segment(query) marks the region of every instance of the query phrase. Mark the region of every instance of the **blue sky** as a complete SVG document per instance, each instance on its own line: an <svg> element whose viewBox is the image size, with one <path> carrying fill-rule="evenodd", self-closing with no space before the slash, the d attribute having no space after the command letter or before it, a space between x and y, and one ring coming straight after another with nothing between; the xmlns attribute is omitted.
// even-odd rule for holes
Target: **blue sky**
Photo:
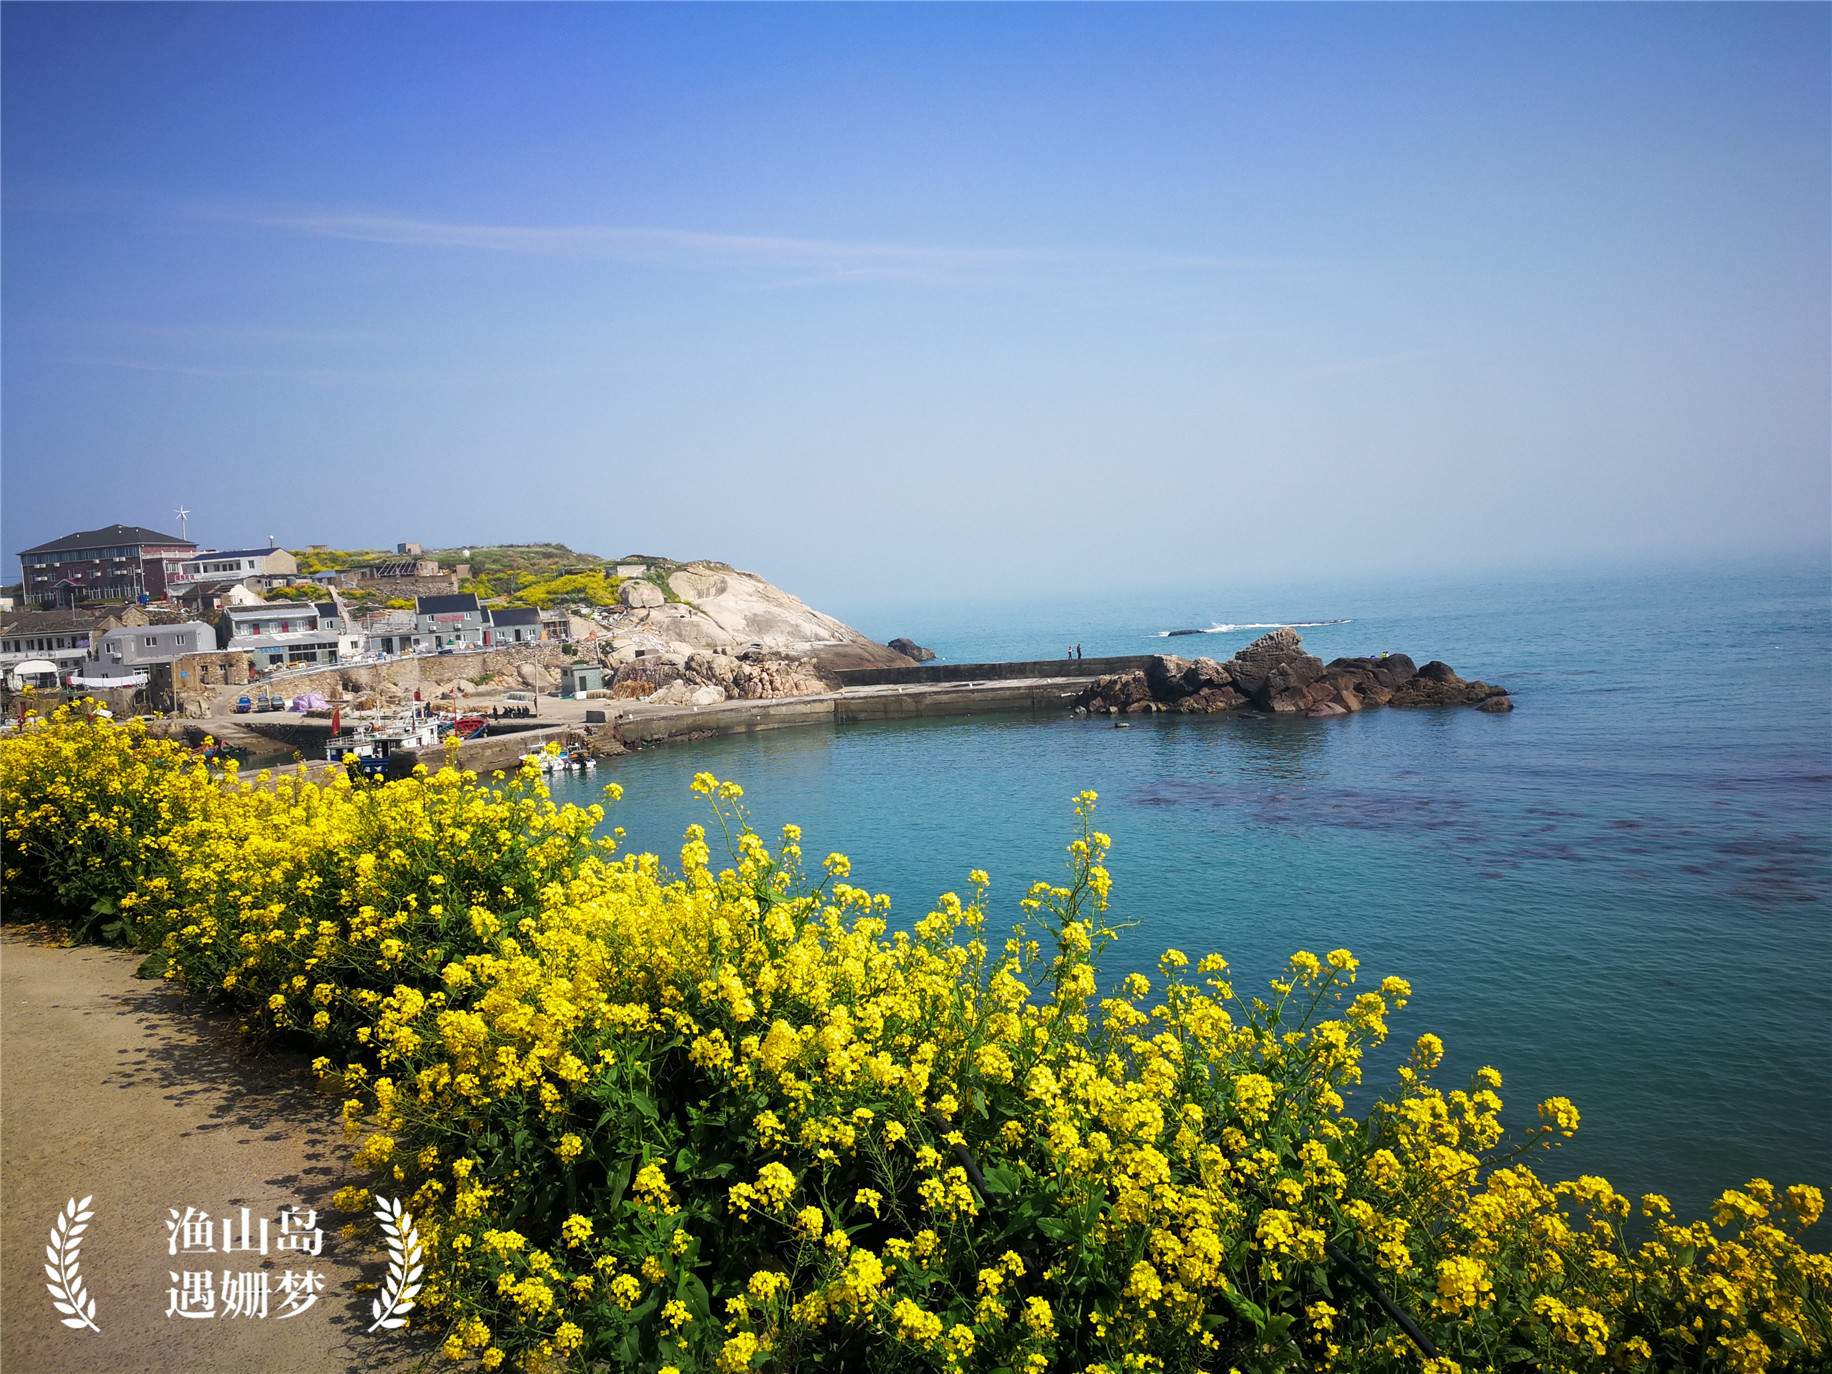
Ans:
<svg viewBox="0 0 1832 1374"><path fill-rule="evenodd" d="M1829 524L1829 8L1821 5L1212 6L52 5L3 5L4 460L0 536L10 580L18 547L115 519L169 529L182 502L205 543L454 544L554 538L594 552L725 558L846 615L896 601L1377 575L1825 551Z"/></svg>

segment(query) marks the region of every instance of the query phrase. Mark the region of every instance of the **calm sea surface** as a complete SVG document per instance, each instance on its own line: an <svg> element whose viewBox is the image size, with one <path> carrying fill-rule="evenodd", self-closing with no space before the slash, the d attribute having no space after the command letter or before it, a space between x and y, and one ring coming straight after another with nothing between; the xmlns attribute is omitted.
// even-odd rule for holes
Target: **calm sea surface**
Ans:
<svg viewBox="0 0 1832 1374"><path fill-rule="evenodd" d="M626 789L606 824L625 828L628 846L674 858L685 826L706 816L686 784L702 768L742 783L759 831L801 823L807 854L848 853L855 883L893 896L893 922L907 925L982 866L1008 913L1032 878L1059 876L1076 790L1093 788L1114 847L1115 915L1138 923L1109 955L1107 974L1150 973L1164 947L1225 954L1243 991L1276 974L1291 950L1351 947L1373 980L1394 972L1412 980L1416 1000L1393 1021L1396 1045L1433 1030L1450 1049L1439 1083L1456 1087L1484 1063L1502 1070L1511 1119L1527 1123L1538 1098L1567 1094L1584 1115L1578 1139L1540 1162L1546 1174L1604 1173L1623 1192L1663 1191L1689 1213L1751 1176L1832 1186L1832 607L1824 570L1544 581L1400 591L1368 588L977 610L859 627L880 638L906 633L954 662L1056 656L1078 640L1088 655L1170 651L1224 658L1274 623L1345 620L1300 631L1319 657L1399 650L1511 688L1516 712L1376 710L1337 720L1140 717L1129 731L1096 721L1008 716L769 733L646 750L553 789L561 800L592 801L609 780ZM1242 628L1164 640L1159 631L1220 624ZM1371 1073L1363 1095L1390 1083L1391 1053Z"/></svg>

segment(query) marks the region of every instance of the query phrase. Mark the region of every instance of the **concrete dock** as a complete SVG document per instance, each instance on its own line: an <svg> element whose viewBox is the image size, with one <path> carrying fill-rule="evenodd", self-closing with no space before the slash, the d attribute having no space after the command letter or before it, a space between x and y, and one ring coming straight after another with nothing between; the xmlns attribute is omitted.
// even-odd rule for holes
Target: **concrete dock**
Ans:
<svg viewBox="0 0 1832 1374"><path fill-rule="evenodd" d="M1093 659L1012 664L939 664L842 672L842 690L817 695L756 700L731 700L701 708L605 698L540 698L538 718L519 720L506 730L460 746L459 766L482 773L513 770L523 755L552 741L603 756L642 746L791 727L994 714L1058 715L1069 711L1092 677L1141 666L1143 659ZM391 773L401 777L420 762L435 770L447 761L446 749L398 750ZM287 724L298 733L328 732L328 725L295 719ZM311 773L319 772L322 738L305 751ZM247 716L217 724L247 729ZM189 721L192 730L211 727L211 721ZM271 726L261 732L273 739L279 731Z"/></svg>

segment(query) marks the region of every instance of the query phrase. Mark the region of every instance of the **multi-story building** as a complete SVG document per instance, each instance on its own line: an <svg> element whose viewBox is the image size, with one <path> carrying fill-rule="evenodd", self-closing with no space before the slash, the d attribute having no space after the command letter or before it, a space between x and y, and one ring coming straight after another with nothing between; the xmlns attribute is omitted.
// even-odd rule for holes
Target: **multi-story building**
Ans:
<svg viewBox="0 0 1832 1374"><path fill-rule="evenodd" d="M197 553L196 543L140 527L117 524L102 529L80 532L21 552L24 602L40 608L70 608L91 601L131 601L144 597L163 600L167 593L167 568Z"/></svg>
<svg viewBox="0 0 1832 1374"><path fill-rule="evenodd" d="M175 625L118 626L99 635L89 662L105 666L120 666L140 668L157 663L167 663L185 655L214 651L217 633L214 627L200 622L189 622Z"/></svg>
<svg viewBox="0 0 1832 1374"><path fill-rule="evenodd" d="M432 646L430 635L424 639L417 633L415 612L404 610L394 610L366 617L364 623L369 645L377 652L386 655L401 655L415 653L419 648Z"/></svg>
<svg viewBox="0 0 1832 1374"><path fill-rule="evenodd" d="M487 626L484 637L484 644L494 647L499 647L540 641L545 637L541 612L535 607L499 607L486 610Z"/></svg>
<svg viewBox="0 0 1832 1374"><path fill-rule="evenodd" d="M89 659L93 636L118 624L113 618L58 611L17 611L0 618L0 672L10 673L20 664L27 662L48 662L54 665L60 680ZM41 670L34 677L45 676Z"/></svg>
<svg viewBox="0 0 1832 1374"><path fill-rule="evenodd" d="M216 625L216 644L223 650L249 653L257 670L303 664L347 662L362 657L366 636L350 627L336 603L274 601L257 606L225 608Z"/></svg>
<svg viewBox="0 0 1832 1374"><path fill-rule="evenodd" d="M483 644L489 613L482 607L474 594L463 594L421 596L416 599L416 631L420 637L430 637L434 649L479 646Z"/></svg>
<svg viewBox="0 0 1832 1374"><path fill-rule="evenodd" d="M168 575L169 594L187 600L196 600L194 593L207 586L219 597L231 586L240 585L251 591L262 592L297 580L298 566L295 557L287 550L271 547L267 549L251 549L201 552L178 563L175 571Z"/></svg>

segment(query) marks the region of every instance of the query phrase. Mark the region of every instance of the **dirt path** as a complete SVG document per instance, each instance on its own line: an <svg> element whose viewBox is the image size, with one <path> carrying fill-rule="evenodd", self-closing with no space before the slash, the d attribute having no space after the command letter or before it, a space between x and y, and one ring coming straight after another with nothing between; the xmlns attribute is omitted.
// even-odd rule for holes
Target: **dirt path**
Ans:
<svg viewBox="0 0 1832 1374"><path fill-rule="evenodd" d="M402 1367L429 1348L402 1332L369 1334L371 1294L354 1288L381 1279L383 1256L337 1234L347 1217L329 1212L330 1196L347 1181L337 1101L316 1091L304 1058L243 1055L232 1021L200 1010L160 982L135 979L138 956L94 948L65 949L10 928L0 935L0 1366L9 1374L238 1374L272 1370L295 1374L354 1374ZM45 1259L52 1226L68 1200L90 1195L94 1214L78 1258L100 1330L65 1328L46 1288ZM266 1318L218 1316L201 1320L166 1315L172 1271L211 1271L218 1291L225 1271L265 1273L270 1291ZM255 1251L217 1254L169 1255L168 1209L189 1207L218 1220L249 1208ZM265 1217L276 1241L282 1207L314 1208L323 1234L321 1255L258 1253L258 1221ZM280 1319L281 1275L310 1268L325 1284L314 1305Z"/></svg>

